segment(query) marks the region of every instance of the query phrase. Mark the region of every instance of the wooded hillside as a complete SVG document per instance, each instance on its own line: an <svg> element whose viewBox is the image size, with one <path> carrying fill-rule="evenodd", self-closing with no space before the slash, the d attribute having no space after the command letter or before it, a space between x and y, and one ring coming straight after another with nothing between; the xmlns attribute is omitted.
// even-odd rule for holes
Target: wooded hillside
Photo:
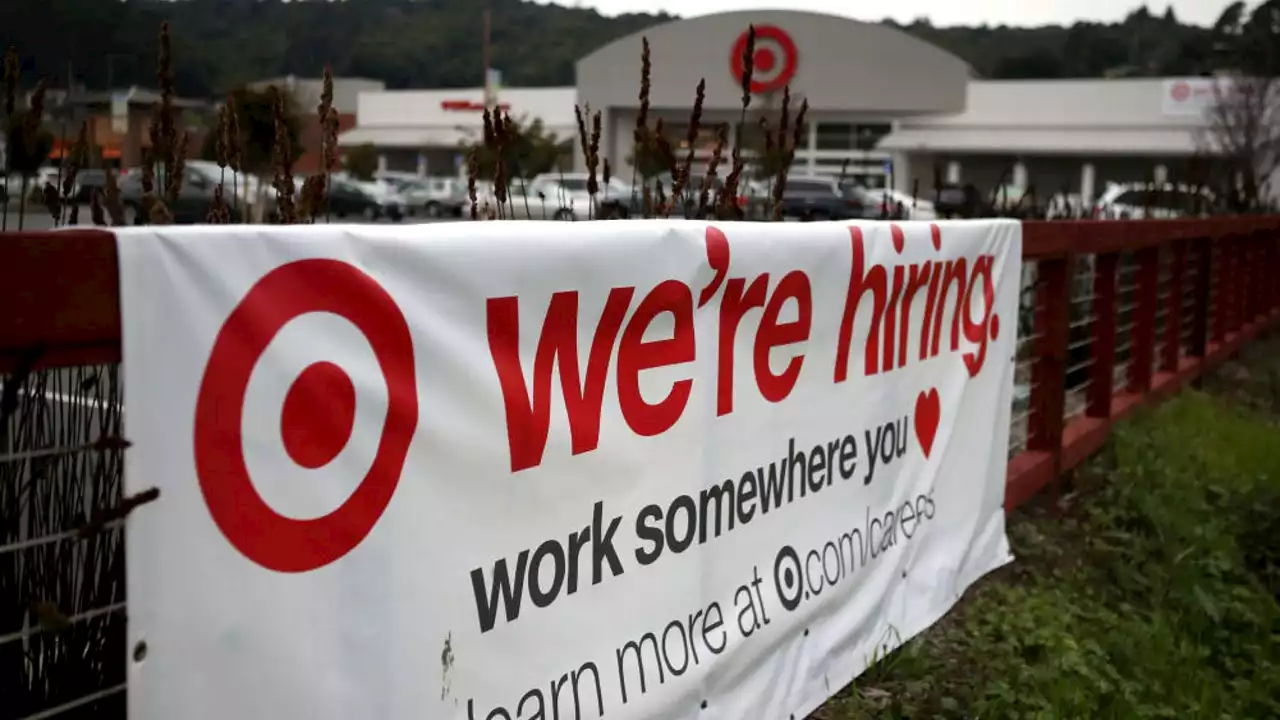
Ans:
<svg viewBox="0 0 1280 720"><path fill-rule="evenodd" d="M6 0L0 4L0 45L14 46L25 61L23 77L54 77L61 86L69 72L88 88L154 84L156 29L163 18L172 22L176 55L177 92L190 96L215 96L250 80L289 74L315 78L326 61L338 76L362 76L385 80L390 87L468 87L481 83L482 2L478 0L304 0ZM997 78L1097 77L1107 75L1185 75L1208 71L1212 45L1210 29L1181 24L1171 12L1155 16L1140 8L1118 25L1083 23L1068 27L934 27L920 20L902 29L966 58L982 76ZM488 0L492 9L493 65L503 70L505 83L514 86L572 85L575 60L613 39L667 20L670 16L641 14L605 17L593 10L509 0Z"/></svg>

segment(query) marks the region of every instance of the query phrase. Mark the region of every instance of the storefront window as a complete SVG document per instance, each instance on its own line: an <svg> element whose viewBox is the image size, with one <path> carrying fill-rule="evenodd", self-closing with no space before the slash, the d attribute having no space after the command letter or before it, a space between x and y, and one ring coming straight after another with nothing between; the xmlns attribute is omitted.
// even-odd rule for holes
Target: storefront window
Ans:
<svg viewBox="0 0 1280 720"><path fill-rule="evenodd" d="M674 150L678 152L686 151L688 147L688 125L685 123L673 124L665 124L663 132L667 140ZM698 134L698 139L695 144L695 149L699 151L711 152L716 140L716 127L700 126ZM732 143L732 132L727 140Z"/></svg>
<svg viewBox="0 0 1280 720"><path fill-rule="evenodd" d="M818 123L817 128L817 150L847 150L854 149L855 129L854 124L842 123L837 124L831 123Z"/></svg>
<svg viewBox="0 0 1280 720"><path fill-rule="evenodd" d="M875 148L883 137L889 134L891 130L890 124L886 123L868 123L857 125L855 131L855 144L858 150L870 150Z"/></svg>
<svg viewBox="0 0 1280 720"><path fill-rule="evenodd" d="M861 150L865 151L874 149L882 138L890 132L891 126L887 123L820 123L817 128L817 150Z"/></svg>

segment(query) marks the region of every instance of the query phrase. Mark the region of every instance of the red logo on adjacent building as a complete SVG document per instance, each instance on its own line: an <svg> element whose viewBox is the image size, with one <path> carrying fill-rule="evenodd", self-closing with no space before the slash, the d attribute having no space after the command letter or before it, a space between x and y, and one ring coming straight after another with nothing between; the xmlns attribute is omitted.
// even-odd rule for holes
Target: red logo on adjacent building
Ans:
<svg viewBox="0 0 1280 720"><path fill-rule="evenodd" d="M1170 90L1171 98L1178 102L1183 102L1189 99L1191 95L1191 87L1186 81L1180 81L1173 84Z"/></svg>
<svg viewBox="0 0 1280 720"><path fill-rule="evenodd" d="M779 27L771 25L755 26L755 45L752 57L753 70L750 91L757 94L778 91L788 85L795 76L798 63L798 51L790 35ZM732 75L740 85L745 71L744 56L748 40L748 32L744 32L735 41L730 57Z"/></svg>

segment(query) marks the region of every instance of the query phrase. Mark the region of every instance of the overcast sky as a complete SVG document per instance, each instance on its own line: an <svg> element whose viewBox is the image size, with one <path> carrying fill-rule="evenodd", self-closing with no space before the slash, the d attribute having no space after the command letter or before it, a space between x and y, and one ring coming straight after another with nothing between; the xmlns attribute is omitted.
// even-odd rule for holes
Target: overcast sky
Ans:
<svg viewBox="0 0 1280 720"><path fill-rule="evenodd" d="M889 17L905 24L918 17L928 17L934 25L977 25L982 23L1016 25L1070 24L1078 20L1117 22L1138 6L1139 0L893 0L886 2L858 0L716 0L558 0L559 4L591 6L608 15L630 12L666 12L682 16L698 15L735 10L784 8L808 10L842 15L862 20L878 21ZM1161 14L1170 4L1181 21L1204 25L1210 25L1229 3L1222 0L1173 0L1147 3L1152 14Z"/></svg>

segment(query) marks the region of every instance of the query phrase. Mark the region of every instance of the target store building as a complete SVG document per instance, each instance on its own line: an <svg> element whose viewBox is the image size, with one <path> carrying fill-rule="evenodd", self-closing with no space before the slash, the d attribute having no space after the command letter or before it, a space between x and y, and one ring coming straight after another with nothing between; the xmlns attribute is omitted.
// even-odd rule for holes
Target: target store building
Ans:
<svg viewBox="0 0 1280 720"><path fill-rule="evenodd" d="M1094 198L1106 181L1123 182L1175 176L1203 141L1204 109L1214 94L1202 86L1210 80L1165 78L1014 81L981 81L963 59L893 27L811 12L745 11L686 18L651 27L603 46L576 63L576 88L500 89L496 98L514 117L535 116L564 136L574 136L573 102L602 113L600 152L622 179L629 176L641 70L642 39L648 38L650 49L649 125L662 118L669 139L684 141L699 78L707 85L696 152L706 158L711 145L710 128L721 122L736 126L742 113L741 61L748 25L757 27L751 103L742 132L750 139L763 115L776 125L784 87L792 88L792 118L801 98L809 102L808 123L797 147L794 174L850 175L873 187L890 184L903 191L932 192L935 179L990 188L1002 183L1023 187L1034 185L1043 194L1065 191ZM464 91L392 91L360 95L357 127L342 137L343 145L373 142L400 164L433 148L453 152L478 134L482 88ZM584 157L575 141L575 166L585 169Z"/></svg>

